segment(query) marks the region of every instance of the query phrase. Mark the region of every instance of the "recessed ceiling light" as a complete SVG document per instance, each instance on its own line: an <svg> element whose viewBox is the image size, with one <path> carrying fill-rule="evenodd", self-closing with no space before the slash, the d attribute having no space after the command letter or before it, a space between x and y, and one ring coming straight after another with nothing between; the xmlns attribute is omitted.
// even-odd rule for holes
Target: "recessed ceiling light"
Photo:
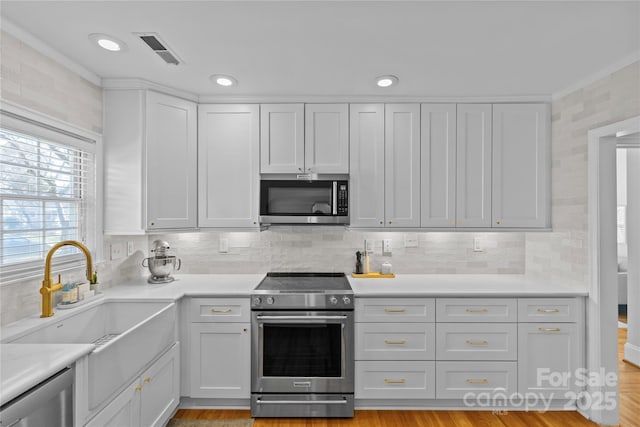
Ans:
<svg viewBox="0 0 640 427"><path fill-rule="evenodd" d="M126 44L120 40L114 37L110 36L106 34L97 33L93 33L89 35L89 39L95 43L102 48L109 51L113 52L117 52L122 51L126 49Z"/></svg>
<svg viewBox="0 0 640 427"><path fill-rule="evenodd" d="M375 81L377 86L380 87L384 88L396 85L397 84L399 80L396 76L390 75L384 75L386 76L381 76L376 78Z"/></svg>
<svg viewBox="0 0 640 427"><path fill-rule="evenodd" d="M217 74L213 74L215 75L210 76L210 80L216 84L222 86L227 87L234 86L238 84L238 82L234 77L227 75Z"/></svg>

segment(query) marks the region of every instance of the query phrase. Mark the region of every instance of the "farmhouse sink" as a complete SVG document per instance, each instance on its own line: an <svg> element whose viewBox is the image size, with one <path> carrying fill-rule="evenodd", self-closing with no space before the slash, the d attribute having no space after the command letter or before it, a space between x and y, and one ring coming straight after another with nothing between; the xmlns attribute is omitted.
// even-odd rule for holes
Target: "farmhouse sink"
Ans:
<svg viewBox="0 0 640 427"><path fill-rule="evenodd" d="M114 301L103 303L64 317L57 322L16 339L11 343L94 343L96 347L88 358L89 409L93 410L130 381L158 354L175 342L176 305L172 302L137 302Z"/></svg>

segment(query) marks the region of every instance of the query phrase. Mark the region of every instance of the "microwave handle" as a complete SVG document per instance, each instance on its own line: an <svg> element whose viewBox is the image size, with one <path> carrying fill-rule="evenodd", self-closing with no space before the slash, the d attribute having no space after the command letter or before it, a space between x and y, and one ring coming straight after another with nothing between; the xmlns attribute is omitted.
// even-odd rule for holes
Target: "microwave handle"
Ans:
<svg viewBox="0 0 640 427"><path fill-rule="evenodd" d="M338 200L337 193L337 189L338 185L337 181L333 181L332 186L332 213L334 216L337 215L337 198Z"/></svg>

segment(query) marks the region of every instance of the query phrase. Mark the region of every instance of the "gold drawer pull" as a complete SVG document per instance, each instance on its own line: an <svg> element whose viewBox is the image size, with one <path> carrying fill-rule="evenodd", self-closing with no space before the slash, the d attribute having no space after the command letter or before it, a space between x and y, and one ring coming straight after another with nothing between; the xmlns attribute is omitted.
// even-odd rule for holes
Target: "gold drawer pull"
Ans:
<svg viewBox="0 0 640 427"><path fill-rule="evenodd" d="M404 378L395 380L394 379L390 379L386 378L384 380L385 383L390 384L405 384L406 382L406 380Z"/></svg>
<svg viewBox="0 0 640 427"><path fill-rule="evenodd" d="M212 308L211 311L213 313L228 313L232 311L230 308L224 309L220 309Z"/></svg>
<svg viewBox="0 0 640 427"><path fill-rule="evenodd" d="M403 308L399 309L389 308L385 308L384 311L386 313L404 313L406 310Z"/></svg>
<svg viewBox="0 0 640 427"><path fill-rule="evenodd" d="M468 345L477 346L484 346L489 344L488 341L485 340L479 341L466 340L466 342Z"/></svg>
<svg viewBox="0 0 640 427"><path fill-rule="evenodd" d="M149 383L151 380L151 378L149 377L146 378L145 377L143 381L146 383Z"/></svg>
<svg viewBox="0 0 640 427"><path fill-rule="evenodd" d="M540 332L559 332L562 330L559 328L547 328L541 327L539 328L538 328Z"/></svg>
<svg viewBox="0 0 640 427"><path fill-rule="evenodd" d="M481 385L482 384L488 384L488 379L468 379L465 381L469 384Z"/></svg>
<svg viewBox="0 0 640 427"><path fill-rule="evenodd" d="M384 343L390 345L402 345L406 344L406 340L390 341L392 340L384 340Z"/></svg>
<svg viewBox="0 0 640 427"><path fill-rule="evenodd" d="M138 386L137 385L135 389L136 391L140 391L144 388L143 387L139 385Z"/></svg>
<svg viewBox="0 0 640 427"><path fill-rule="evenodd" d="M485 308L479 309L475 309L467 308L466 311L468 313L488 313L489 310Z"/></svg>
<svg viewBox="0 0 640 427"><path fill-rule="evenodd" d="M537 312L544 313L557 313L561 310L557 309L549 309L539 308L538 307Z"/></svg>

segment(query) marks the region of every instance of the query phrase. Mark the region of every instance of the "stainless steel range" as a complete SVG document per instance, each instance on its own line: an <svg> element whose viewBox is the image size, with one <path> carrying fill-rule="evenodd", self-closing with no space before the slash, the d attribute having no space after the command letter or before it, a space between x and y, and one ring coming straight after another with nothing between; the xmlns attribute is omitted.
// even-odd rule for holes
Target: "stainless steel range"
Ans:
<svg viewBox="0 0 640 427"><path fill-rule="evenodd" d="M344 273L268 273L252 294L252 385L251 412L253 417L352 417L354 412L354 343L353 292Z"/></svg>

